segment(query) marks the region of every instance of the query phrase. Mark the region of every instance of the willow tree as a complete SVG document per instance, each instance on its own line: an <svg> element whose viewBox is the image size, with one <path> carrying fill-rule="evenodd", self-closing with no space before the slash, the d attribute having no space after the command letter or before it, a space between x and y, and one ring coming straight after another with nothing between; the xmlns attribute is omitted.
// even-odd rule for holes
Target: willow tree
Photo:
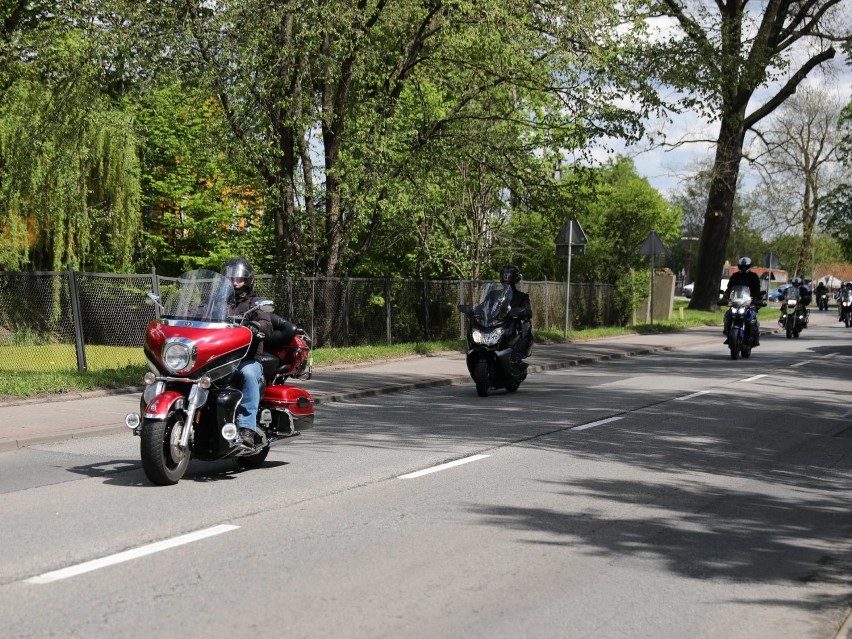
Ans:
<svg viewBox="0 0 852 639"><path fill-rule="evenodd" d="M69 264L99 270L123 270L130 266L134 238L139 225L139 182L136 143L131 114L119 96L110 91L107 60L114 54L97 36L104 23L91 20L76 3L51 3L29 2L24 10L19 25L38 17L38 6L50 18L28 32L29 37L13 37L15 66L14 81L7 84L0 111L0 236L4 237L0 268L59 269Z"/></svg>
<svg viewBox="0 0 852 639"><path fill-rule="evenodd" d="M663 81L684 92L678 108L693 111L719 124L715 141L715 157L706 204L691 308L710 310L715 304L733 217L733 206L746 134L788 99L807 76L836 55L835 44L845 41L850 35L850 18L844 0L768 0L755 7L746 0L720 0L712 3L689 0L656 0L649 3L651 17L664 18L664 29L660 29L650 52Z"/></svg>

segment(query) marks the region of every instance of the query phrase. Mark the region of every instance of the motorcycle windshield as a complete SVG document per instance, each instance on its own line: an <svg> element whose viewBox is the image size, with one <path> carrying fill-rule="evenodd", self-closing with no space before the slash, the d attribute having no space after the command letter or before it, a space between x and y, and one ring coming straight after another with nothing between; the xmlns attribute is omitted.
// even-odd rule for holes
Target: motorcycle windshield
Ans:
<svg viewBox="0 0 852 639"><path fill-rule="evenodd" d="M217 272L208 270L194 270L182 274L166 297L164 304L163 316L170 319L190 320L204 322L226 322L235 298L234 287L229 280Z"/></svg>
<svg viewBox="0 0 852 639"><path fill-rule="evenodd" d="M783 295L785 301L799 301L799 289L795 286L791 286L785 290Z"/></svg>
<svg viewBox="0 0 852 639"><path fill-rule="evenodd" d="M500 284L491 284L483 291L482 300L474 309L474 315L477 316L480 325L484 327L492 327L500 324L504 321L511 306L512 292L512 287Z"/></svg>
<svg viewBox="0 0 852 639"><path fill-rule="evenodd" d="M752 301L750 290L748 286L736 286L731 289L729 300L729 305L736 307L744 307L750 305Z"/></svg>
<svg viewBox="0 0 852 639"><path fill-rule="evenodd" d="M841 295L841 301L844 302L852 302L852 291L843 291Z"/></svg>

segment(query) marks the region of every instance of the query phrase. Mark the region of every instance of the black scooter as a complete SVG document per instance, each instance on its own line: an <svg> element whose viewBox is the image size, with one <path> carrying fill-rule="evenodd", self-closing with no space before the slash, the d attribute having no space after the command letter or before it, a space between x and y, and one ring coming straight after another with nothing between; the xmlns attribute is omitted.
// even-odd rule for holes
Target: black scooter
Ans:
<svg viewBox="0 0 852 639"><path fill-rule="evenodd" d="M493 389L504 389L510 393L516 391L527 375L527 364L521 360L529 356L532 346L531 324L511 315L512 287L500 285L490 285L484 292L480 303L473 307L460 304L457 309L469 318L467 337L468 347L466 361L469 372L476 386L477 394L486 398Z"/></svg>

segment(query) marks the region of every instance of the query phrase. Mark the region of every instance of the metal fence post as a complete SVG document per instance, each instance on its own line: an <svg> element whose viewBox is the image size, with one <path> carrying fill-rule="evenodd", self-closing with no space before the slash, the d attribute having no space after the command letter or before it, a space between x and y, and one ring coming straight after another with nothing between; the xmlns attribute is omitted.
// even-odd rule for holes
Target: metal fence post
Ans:
<svg viewBox="0 0 852 639"><path fill-rule="evenodd" d="M545 275L544 286L544 323L543 327L546 329L550 327L549 320L549 291L550 285Z"/></svg>
<svg viewBox="0 0 852 639"><path fill-rule="evenodd" d="M76 281L76 276L70 263L68 266L69 288L76 351L77 367L79 372L86 372L87 366L82 326L82 316Z"/></svg>
<svg viewBox="0 0 852 639"><path fill-rule="evenodd" d="M344 278L343 301L343 347L349 347L349 294L350 278Z"/></svg>
<svg viewBox="0 0 852 639"><path fill-rule="evenodd" d="M151 273L152 287L152 291L157 297L159 300L160 294L159 279L156 272L156 268L152 266ZM161 311L160 306L155 304L154 307L155 318L160 319L161 315Z"/></svg>
<svg viewBox="0 0 852 639"><path fill-rule="evenodd" d="M465 332L464 315L460 311L459 316L459 321L460 335L459 339L463 340L465 337ZM461 280L459 280L459 286L458 303L459 305L464 304L463 290L464 282Z"/></svg>
<svg viewBox="0 0 852 639"><path fill-rule="evenodd" d="M429 304L428 281L424 275L423 282L423 290L424 312L424 341L430 341L429 319Z"/></svg>
<svg viewBox="0 0 852 639"><path fill-rule="evenodd" d="M390 297L391 293L390 278L385 278L385 301L386 323L387 346L392 346L392 331L391 308L391 304Z"/></svg>

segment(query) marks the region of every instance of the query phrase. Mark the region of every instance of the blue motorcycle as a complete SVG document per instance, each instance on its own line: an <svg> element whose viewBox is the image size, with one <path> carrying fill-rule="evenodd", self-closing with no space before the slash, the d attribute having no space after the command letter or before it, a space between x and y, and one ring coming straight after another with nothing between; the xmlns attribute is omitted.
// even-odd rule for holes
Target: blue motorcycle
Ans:
<svg viewBox="0 0 852 639"><path fill-rule="evenodd" d="M759 322L757 318L757 308L766 304L761 300L753 301L749 287L745 286L734 286L730 292L727 302L729 309L730 326L728 334L728 341L731 359L735 360L740 357L749 358L755 345L754 340L759 330Z"/></svg>

